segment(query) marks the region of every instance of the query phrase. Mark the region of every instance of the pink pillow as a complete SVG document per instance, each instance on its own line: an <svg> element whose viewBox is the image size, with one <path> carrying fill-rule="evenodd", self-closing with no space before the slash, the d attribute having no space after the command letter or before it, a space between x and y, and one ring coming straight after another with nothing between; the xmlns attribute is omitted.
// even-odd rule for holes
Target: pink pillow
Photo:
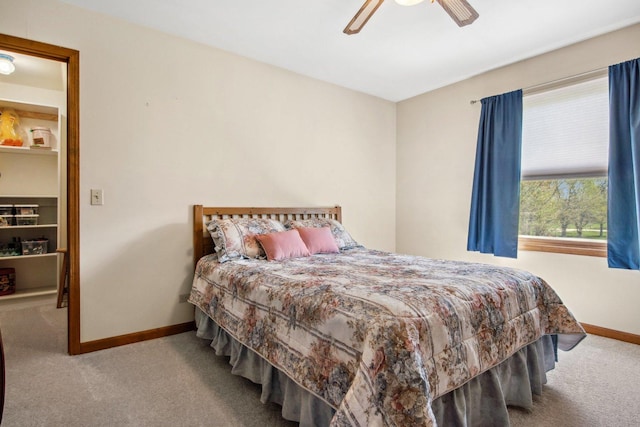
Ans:
<svg viewBox="0 0 640 427"><path fill-rule="evenodd" d="M300 235L296 229L287 231L264 234L258 234L254 236L262 246L266 254L269 261L286 259L290 258L310 256L310 253Z"/></svg>
<svg viewBox="0 0 640 427"><path fill-rule="evenodd" d="M330 227L323 227L319 228L313 227L305 227L301 228L297 228L301 238L311 254L324 253L339 253L339 249L331 231Z"/></svg>

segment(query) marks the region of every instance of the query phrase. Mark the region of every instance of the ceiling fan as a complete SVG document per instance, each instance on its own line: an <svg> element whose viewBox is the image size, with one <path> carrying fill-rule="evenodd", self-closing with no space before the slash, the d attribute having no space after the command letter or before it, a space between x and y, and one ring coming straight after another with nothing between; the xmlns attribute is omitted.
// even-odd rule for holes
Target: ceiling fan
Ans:
<svg viewBox="0 0 640 427"><path fill-rule="evenodd" d="M479 16L476 10L465 0L436 0L460 27L468 25L475 21ZM385 0L367 0L345 28L343 32L350 35L359 33L367 22ZM399 4L408 6L418 4L424 0L394 0Z"/></svg>

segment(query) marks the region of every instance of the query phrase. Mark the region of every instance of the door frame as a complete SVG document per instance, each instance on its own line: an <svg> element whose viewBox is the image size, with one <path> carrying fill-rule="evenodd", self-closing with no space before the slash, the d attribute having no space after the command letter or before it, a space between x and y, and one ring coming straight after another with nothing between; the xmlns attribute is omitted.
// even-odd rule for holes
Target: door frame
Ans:
<svg viewBox="0 0 640 427"><path fill-rule="evenodd" d="M80 341L80 310L79 253L79 165L80 158L79 151L79 51L58 46L12 36L0 34L0 48L14 52L66 63L67 67L67 157L67 249L69 260L69 270L68 283L69 284L67 322L68 353L72 355L83 353Z"/></svg>

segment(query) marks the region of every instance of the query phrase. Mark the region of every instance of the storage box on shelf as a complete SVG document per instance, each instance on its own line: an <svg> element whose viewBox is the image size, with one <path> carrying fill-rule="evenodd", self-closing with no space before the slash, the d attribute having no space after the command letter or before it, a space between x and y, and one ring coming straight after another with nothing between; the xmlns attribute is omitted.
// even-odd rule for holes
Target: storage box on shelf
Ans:
<svg viewBox="0 0 640 427"><path fill-rule="evenodd" d="M21 241L22 255L40 255L48 253L48 239L43 238L38 240Z"/></svg>
<svg viewBox="0 0 640 427"><path fill-rule="evenodd" d="M45 127L37 127L39 126L31 128L32 138L32 143L31 148L50 149L51 147L52 133L50 129Z"/></svg>
<svg viewBox="0 0 640 427"><path fill-rule="evenodd" d="M17 204L15 206L14 204L14 209L15 215L38 215L39 204Z"/></svg>
<svg viewBox="0 0 640 427"><path fill-rule="evenodd" d="M20 240L35 240L43 236L53 244L57 244L57 229L58 203L57 196L12 196L0 195L0 206L7 206L12 202L14 215L0 215L0 219L4 218L4 226L0 226L0 244L9 242L14 238L20 238Z"/></svg>
<svg viewBox="0 0 640 427"><path fill-rule="evenodd" d="M39 215L35 214L37 215L16 215L14 216L15 220L15 225L18 226L23 226L38 225L38 219Z"/></svg>

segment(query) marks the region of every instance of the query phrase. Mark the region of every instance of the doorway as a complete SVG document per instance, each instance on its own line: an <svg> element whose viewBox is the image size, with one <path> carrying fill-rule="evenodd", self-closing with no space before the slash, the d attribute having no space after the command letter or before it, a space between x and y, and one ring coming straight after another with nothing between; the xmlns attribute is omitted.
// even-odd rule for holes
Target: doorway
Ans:
<svg viewBox="0 0 640 427"><path fill-rule="evenodd" d="M68 296L67 329L68 353L72 355L83 353L80 341L80 300L79 277L79 52L75 50L53 45L7 35L0 34L0 49L26 55L62 62L67 64L66 88L67 92L67 113L65 122L67 139L66 160L66 235L68 263Z"/></svg>

